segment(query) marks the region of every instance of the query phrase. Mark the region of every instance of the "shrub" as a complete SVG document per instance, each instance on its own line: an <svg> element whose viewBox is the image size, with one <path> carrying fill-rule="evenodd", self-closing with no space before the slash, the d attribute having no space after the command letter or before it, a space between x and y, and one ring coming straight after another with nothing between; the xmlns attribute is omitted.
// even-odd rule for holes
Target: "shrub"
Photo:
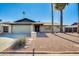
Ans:
<svg viewBox="0 0 79 59"><path fill-rule="evenodd" d="M12 49L15 49L24 48L22 47L26 46L27 40L26 42L26 38L20 38L13 44Z"/></svg>

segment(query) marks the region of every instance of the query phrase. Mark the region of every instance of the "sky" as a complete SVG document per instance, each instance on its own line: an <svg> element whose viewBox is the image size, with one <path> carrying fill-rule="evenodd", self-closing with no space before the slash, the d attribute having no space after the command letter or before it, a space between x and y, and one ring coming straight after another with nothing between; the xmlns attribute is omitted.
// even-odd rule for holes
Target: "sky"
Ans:
<svg viewBox="0 0 79 59"><path fill-rule="evenodd" d="M25 11L25 18L28 18L35 21L46 22L51 22L52 17L51 14L52 14L51 9L51 4L49 3L0 3L0 20L1 18L3 22L11 21L9 22L11 22L22 19L23 17L23 16L22 12ZM67 5L63 11L63 22L66 26L68 24L69 25L73 24L71 23L77 22L78 16L77 4L69 4L68 7ZM60 23L60 12L54 8L54 22L59 23Z"/></svg>

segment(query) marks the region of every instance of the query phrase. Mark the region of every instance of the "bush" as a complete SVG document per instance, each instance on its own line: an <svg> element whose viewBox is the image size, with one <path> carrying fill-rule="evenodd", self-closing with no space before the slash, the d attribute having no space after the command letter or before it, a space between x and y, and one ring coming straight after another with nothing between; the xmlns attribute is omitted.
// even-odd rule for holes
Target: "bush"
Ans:
<svg viewBox="0 0 79 59"><path fill-rule="evenodd" d="M25 38L21 38L19 41L19 42L21 46L25 46L26 44L26 39Z"/></svg>
<svg viewBox="0 0 79 59"><path fill-rule="evenodd" d="M27 40L26 42L26 38L21 38L19 39L13 44L12 49L16 49L23 48L25 45L26 47Z"/></svg>

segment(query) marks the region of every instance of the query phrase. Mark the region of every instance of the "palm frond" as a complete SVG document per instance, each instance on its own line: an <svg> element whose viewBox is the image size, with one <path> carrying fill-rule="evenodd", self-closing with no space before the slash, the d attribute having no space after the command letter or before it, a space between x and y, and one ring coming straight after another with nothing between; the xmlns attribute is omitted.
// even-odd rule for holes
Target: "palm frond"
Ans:
<svg viewBox="0 0 79 59"><path fill-rule="evenodd" d="M56 3L55 5L55 9L59 10L63 10L64 9L67 4L68 6L68 3Z"/></svg>

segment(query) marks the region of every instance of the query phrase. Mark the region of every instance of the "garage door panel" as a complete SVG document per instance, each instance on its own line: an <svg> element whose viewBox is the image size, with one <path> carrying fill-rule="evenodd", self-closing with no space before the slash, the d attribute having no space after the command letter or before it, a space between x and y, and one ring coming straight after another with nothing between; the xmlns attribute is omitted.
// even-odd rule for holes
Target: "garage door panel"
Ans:
<svg viewBox="0 0 79 59"><path fill-rule="evenodd" d="M13 33L30 33L31 31L31 25L14 25L13 28Z"/></svg>

